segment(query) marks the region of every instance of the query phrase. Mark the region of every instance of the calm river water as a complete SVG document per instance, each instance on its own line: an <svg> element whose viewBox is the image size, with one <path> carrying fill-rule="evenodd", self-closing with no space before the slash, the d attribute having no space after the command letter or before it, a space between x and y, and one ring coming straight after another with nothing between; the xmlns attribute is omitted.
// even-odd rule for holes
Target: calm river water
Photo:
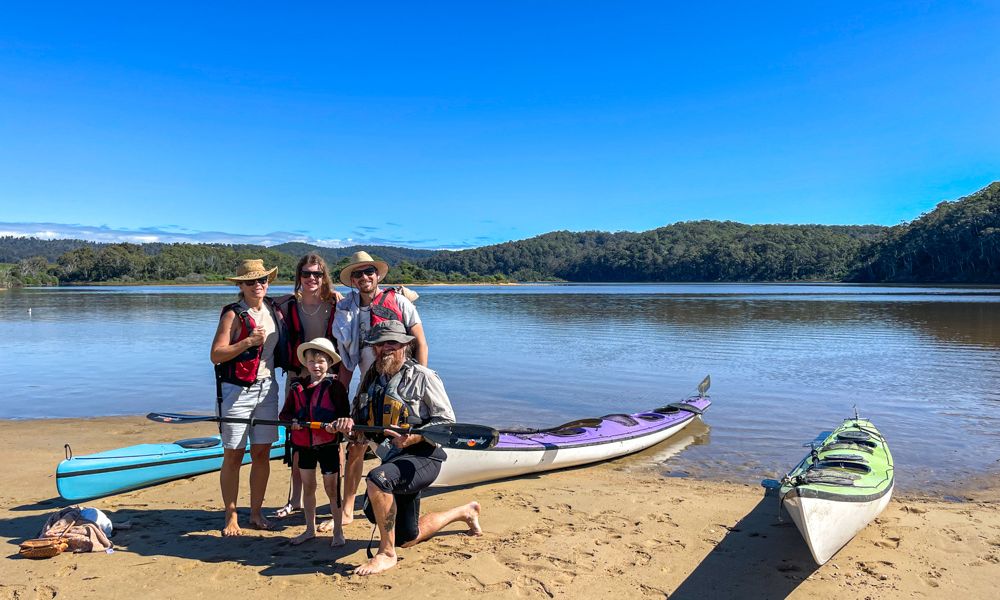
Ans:
<svg viewBox="0 0 1000 600"><path fill-rule="evenodd" d="M706 374L711 374L713 404L702 425L691 427L672 444L628 461L662 460L663 472L750 482L788 470L805 452L801 445L858 410L882 428L895 454L899 489L946 492L948 484L1000 471L1000 290L986 289L825 285L677 284L673 285L578 285L415 287L429 345L431 366L441 374L460 420L504 426L550 426L575 418L652 408L687 396ZM234 287L148 287L41 288L0 292L0 375L7 388L0 401L0 418L25 419L213 410L214 382L208 354L220 307L234 297ZM164 430L164 440L183 435ZM290 291L277 285L272 294Z"/></svg>

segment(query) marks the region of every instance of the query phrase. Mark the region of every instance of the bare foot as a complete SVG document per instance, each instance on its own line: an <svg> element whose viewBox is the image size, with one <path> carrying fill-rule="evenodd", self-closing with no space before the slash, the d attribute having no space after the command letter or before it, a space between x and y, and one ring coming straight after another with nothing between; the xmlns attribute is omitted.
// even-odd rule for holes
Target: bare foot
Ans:
<svg viewBox="0 0 1000 600"><path fill-rule="evenodd" d="M341 547L346 545L346 540L344 534L341 532L337 533L334 533L331 539L330 544L331 548Z"/></svg>
<svg viewBox="0 0 1000 600"><path fill-rule="evenodd" d="M251 516L250 526L255 529L267 531L271 530L273 527L272 523L265 518L261 515L259 515L255 518Z"/></svg>
<svg viewBox="0 0 1000 600"><path fill-rule="evenodd" d="M352 523L354 519L354 515L353 510L348 511L346 509L342 514L342 524L345 525Z"/></svg>
<svg viewBox="0 0 1000 600"><path fill-rule="evenodd" d="M225 520L225 525L222 531L222 536L227 537L238 536L242 534L241 528L238 523L238 518L236 512L234 511L231 513L227 512Z"/></svg>
<svg viewBox="0 0 1000 600"><path fill-rule="evenodd" d="M288 541L293 546L299 545L315 537L315 531L307 529L306 531Z"/></svg>
<svg viewBox="0 0 1000 600"><path fill-rule="evenodd" d="M382 553L378 553L365 564L355 569L354 574L363 576L375 574L385 571L396 565L398 558L394 555L390 556Z"/></svg>
<svg viewBox="0 0 1000 600"><path fill-rule="evenodd" d="M481 509L479 502L472 501L466 507L467 511L464 519L469 526L469 531L466 533L471 536L481 536L483 532L478 519Z"/></svg>
<svg viewBox="0 0 1000 600"><path fill-rule="evenodd" d="M332 518L323 521L317 526L317 530L321 533L326 533L332 531L334 528L334 521Z"/></svg>

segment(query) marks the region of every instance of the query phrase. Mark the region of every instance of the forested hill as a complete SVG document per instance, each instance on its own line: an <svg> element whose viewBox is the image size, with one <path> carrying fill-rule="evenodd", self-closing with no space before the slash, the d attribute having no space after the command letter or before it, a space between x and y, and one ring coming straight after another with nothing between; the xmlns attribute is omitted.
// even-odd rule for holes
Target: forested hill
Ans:
<svg viewBox="0 0 1000 600"><path fill-rule="evenodd" d="M300 255L312 251L322 254L335 273L353 252L363 249L391 264L390 283L439 281L478 282L560 280L580 282L739 281L836 281L1000 284L1000 182L995 182L974 194L953 202L944 202L912 222L897 226L749 225L734 222L698 221L677 223L645 232L554 232L528 239L461 251L432 251L383 246L325 248L293 242L272 247L214 244L99 244L77 240L52 240L0 237L0 287L78 282L217 281L232 273L239 259L255 257L279 268L279 277L288 280Z"/></svg>
<svg viewBox="0 0 1000 600"><path fill-rule="evenodd" d="M640 233L556 232L525 240L457 252L439 253L425 260L423 266L447 273L497 273L519 280L559 279L583 282L616 281L761 281L840 280L852 273L862 250L885 231L881 226L749 225L732 222L697 221L679 223Z"/></svg>
<svg viewBox="0 0 1000 600"><path fill-rule="evenodd" d="M978 192L954 202L942 202L932 211L910 223L891 228L884 237L867 249L852 280L876 282L939 282L1000 283L1000 182L995 182Z"/></svg>

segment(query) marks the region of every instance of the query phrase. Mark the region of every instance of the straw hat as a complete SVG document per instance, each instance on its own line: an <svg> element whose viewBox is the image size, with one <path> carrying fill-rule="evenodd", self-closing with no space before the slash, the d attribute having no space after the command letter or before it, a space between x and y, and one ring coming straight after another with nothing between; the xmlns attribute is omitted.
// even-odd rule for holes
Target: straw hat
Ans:
<svg viewBox="0 0 1000 600"><path fill-rule="evenodd" d="M297 355L300 363L304 365L306 364L305 352L310 349L317 350L329 355L331 362L330 366L335 365L341 361L341 357L336 351L331 341L324 337L322 337L300 344L297 349Z"/></svg>
<svg viewBox="0 0 1000 600"><path fill-rule="evenodd" d="M340 273L340 281L344 286L353 287L350 278L351 272L361 267L369 266L373 266L377 269L379 281L383 280L389 269L388 264L383 261L374 260L366 251L360 251L353 254L349 259L349 263Z"/></svg>
<svg viewBox="0 0 1000 600"><path fill-rule="evenodd" d="M244 281L258 279L267 275L269 283L275 279L277 271L277 267L267 270L262 259L244 259L237 267L235 277L228 277L225 279L238 283Z"/></svg>

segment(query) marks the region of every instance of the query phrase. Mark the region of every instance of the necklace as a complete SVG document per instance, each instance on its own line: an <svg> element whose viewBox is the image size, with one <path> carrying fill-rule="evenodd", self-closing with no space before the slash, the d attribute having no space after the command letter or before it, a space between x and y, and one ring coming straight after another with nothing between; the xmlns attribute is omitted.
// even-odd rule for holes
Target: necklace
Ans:
<svg viewBox="0 0 1000 600"><path fill-rule="evenodd" d="M325 303L321 301L321 302L317 304L315 308L311 312L306 310L304 301L299 303L299 308L305 315L310 316L315 316L323 307Z"/></svg>

